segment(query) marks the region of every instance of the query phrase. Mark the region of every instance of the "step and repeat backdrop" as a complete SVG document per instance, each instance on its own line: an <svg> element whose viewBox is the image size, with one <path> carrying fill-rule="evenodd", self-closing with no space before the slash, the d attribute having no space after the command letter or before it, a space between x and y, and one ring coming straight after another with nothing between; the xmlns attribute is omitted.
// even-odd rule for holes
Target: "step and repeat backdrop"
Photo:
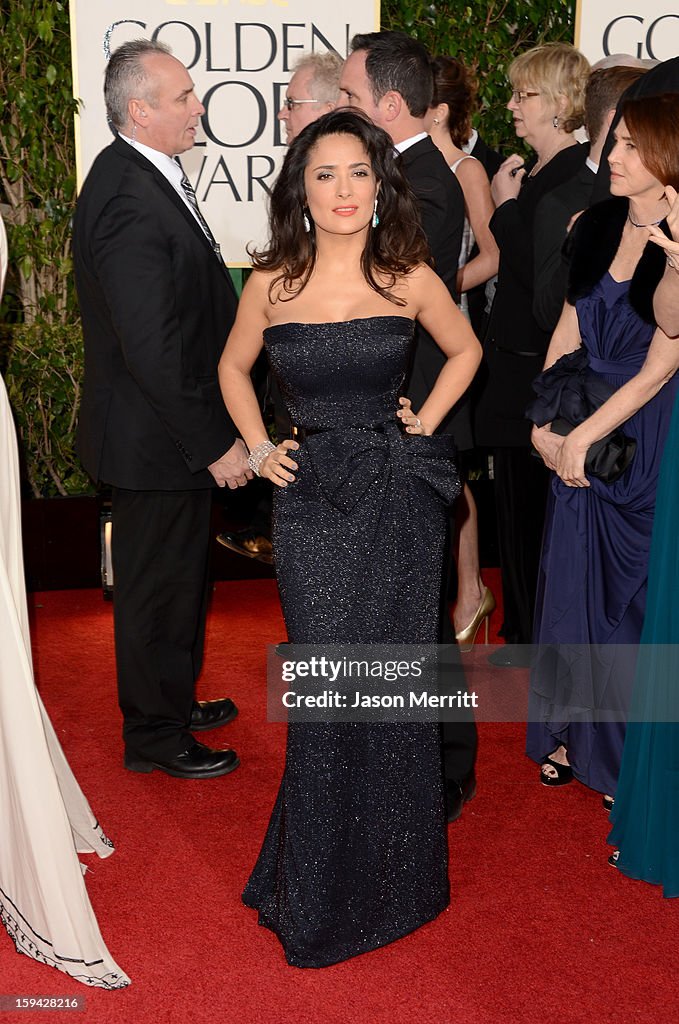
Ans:
<svg viewBox="0 0 679 1024"><path fill-rule="evenodd" d="M610 55L624 53L645 59L666 60L679 55L679 5L676 0L578 0L576 20L575 44L582 51L591 63Z"/></svg>
<svg viewBox="0 0 679 1024"><path fill-rule="evenodd" d="M343 0L338 4L316 0L91 0L70 0L74 86L74 94L81 104L76 129L78 179L81 184L95 157L111 140L102 93L104 68L110 52L128 40L144 37L165 42L189 70L205 109L201 131L195 147L182 161L229 266L249 266L245 247L250 242L262 243L266 238L266 200L285 151L284 134L277 118L295 60L304 53L333 50L345 58L353 34L379 29L379 0Z"/></svg>
<svg viewBox="0 0 679 1024"><path fill-rule="evenodd" d="M78 178L81 183L97 153L111 141L102 95L103 72L110 52L126 40L143 37L166 42L190 71L206 110L198 143L183 159L201 205L230 266L248 266L246 244L264 242L266 235L266 199L284 153L284 133L277 118L295 60L305 52L333 50L345 57L353 34L379 29L380 0L342 0L341 4L319 0L71 0L71 13L74 92L81 105L76 127ZM621 52L661 61L679 55L679 16L677 0L578 0L574 41L592 63L605 56Z"/></svg>

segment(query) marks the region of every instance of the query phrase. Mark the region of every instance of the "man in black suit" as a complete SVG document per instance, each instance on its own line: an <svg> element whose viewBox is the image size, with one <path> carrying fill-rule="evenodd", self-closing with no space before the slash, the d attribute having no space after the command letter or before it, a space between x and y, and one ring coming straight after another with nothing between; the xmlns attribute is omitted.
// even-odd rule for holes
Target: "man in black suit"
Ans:
<svg viewBox="0 0 679 1024"><path fill-rule="evenodd" d="M340 83L340 90L348 105L360 108L390 135L401 158L402 169L417 198L422 225L430 247L434 268L456 301L456 277L463 230L465 209L462 190L442 155L424 129L424 117L433 99L433 76L428 53L421 43L398 31L355 35L352 41L352 51L345 62ZM459 817L464 803L474 795L476 784L474 770L477 742L476 725L471 715L467 721L442 723L443 760L449 821ZM445 357L428 333L418 324L413 360L405 392L417 410L433 387ZM455 638L448 611L446 586L442 595L441 612L441 643L454 644ZM439 429L447 431L459 407L459 402L448 415ZM448 550L446 563L451 564L451 554Z"/></svg>
<svg viewBox="0 0 679 1024"><path fill-rule="evenodd" d="M96 158L77 203L73 238L76 280L85 338L85 377L78 436L79 456L92 478L112 486L115 647L127 769L148 773L156 767L175 777L202 778L227 774L240 763L233 750L214 750L196 741L190 730L214 728L232 719L237 712L231 699L195 703L194 685L202 660L206 608L210 508L213 485L239 487L250 477L245 446L237 437L218 390L217 364L236 312L237 296L211 232L199 213L194 193L174 156L192 148L202 108L187 70L161 45L138 39L117 49L107 66L104 90L108 113L117 138Z"/></svg>

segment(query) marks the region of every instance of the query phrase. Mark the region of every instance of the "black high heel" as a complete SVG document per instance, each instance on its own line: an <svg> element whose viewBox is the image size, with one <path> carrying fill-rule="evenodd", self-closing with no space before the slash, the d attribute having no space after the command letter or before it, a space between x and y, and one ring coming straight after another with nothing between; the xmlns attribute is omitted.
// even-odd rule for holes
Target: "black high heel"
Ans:
<svg viewBox="0 0 679 1024"><path fill-rule="evenodd" d="M556 787L566 785L573 781L573 771L571 766L562 764L551 759L551 757L546 757L542 764L540 775L540 780L543 785L551 787ZM553 777L545 774L542 769L546 764L553 768L557 774Z"/></svg>

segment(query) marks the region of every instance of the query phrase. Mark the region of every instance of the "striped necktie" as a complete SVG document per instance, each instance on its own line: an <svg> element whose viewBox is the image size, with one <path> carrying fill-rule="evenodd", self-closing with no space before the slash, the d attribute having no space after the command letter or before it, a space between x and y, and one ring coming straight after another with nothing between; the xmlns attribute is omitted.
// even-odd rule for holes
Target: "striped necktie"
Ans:
<svg viewBox="0 0 679 1024"><path fill-rule="evenodd" d="M195 192L178 158L174 157L182 172L181 186L202 228L204 233L217 256L221 258L221 253L220 246L215 239L210 228L200 210Z"/></svg>

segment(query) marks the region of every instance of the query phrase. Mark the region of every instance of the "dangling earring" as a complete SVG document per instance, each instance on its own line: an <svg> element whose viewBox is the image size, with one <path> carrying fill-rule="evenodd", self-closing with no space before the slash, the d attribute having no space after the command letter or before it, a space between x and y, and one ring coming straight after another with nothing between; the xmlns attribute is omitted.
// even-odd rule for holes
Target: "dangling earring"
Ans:
<svg viewBox="0 0 679 1024"><path fill-rule="evenodd" d="M137 127L136 122L133 121L132 128L131 137L131 141L135 143L136 139Z"/></svg>
<svg viewBox="0 0 679 1024"><path fill-rule="evenodd" d="M303 223L304 229L306 233L310 233L311 229L311 224L309 218L305 210L303 214Z"/></svg>
<svg viewBox="0 0 679 1024"><path fill-rule="evenodd" d="M559 119L557 115L554 115L553 120L553 127L558 130L560 126L559 123Z"/></svg>
<svg viewBox="0 0 679 1024"><path fill-rule="evenodd" d="M374 205L374 210L372 220L372 227L375 228L379 225L379 217L377 213L377 206L378 200L375 196Z"/></svg>

